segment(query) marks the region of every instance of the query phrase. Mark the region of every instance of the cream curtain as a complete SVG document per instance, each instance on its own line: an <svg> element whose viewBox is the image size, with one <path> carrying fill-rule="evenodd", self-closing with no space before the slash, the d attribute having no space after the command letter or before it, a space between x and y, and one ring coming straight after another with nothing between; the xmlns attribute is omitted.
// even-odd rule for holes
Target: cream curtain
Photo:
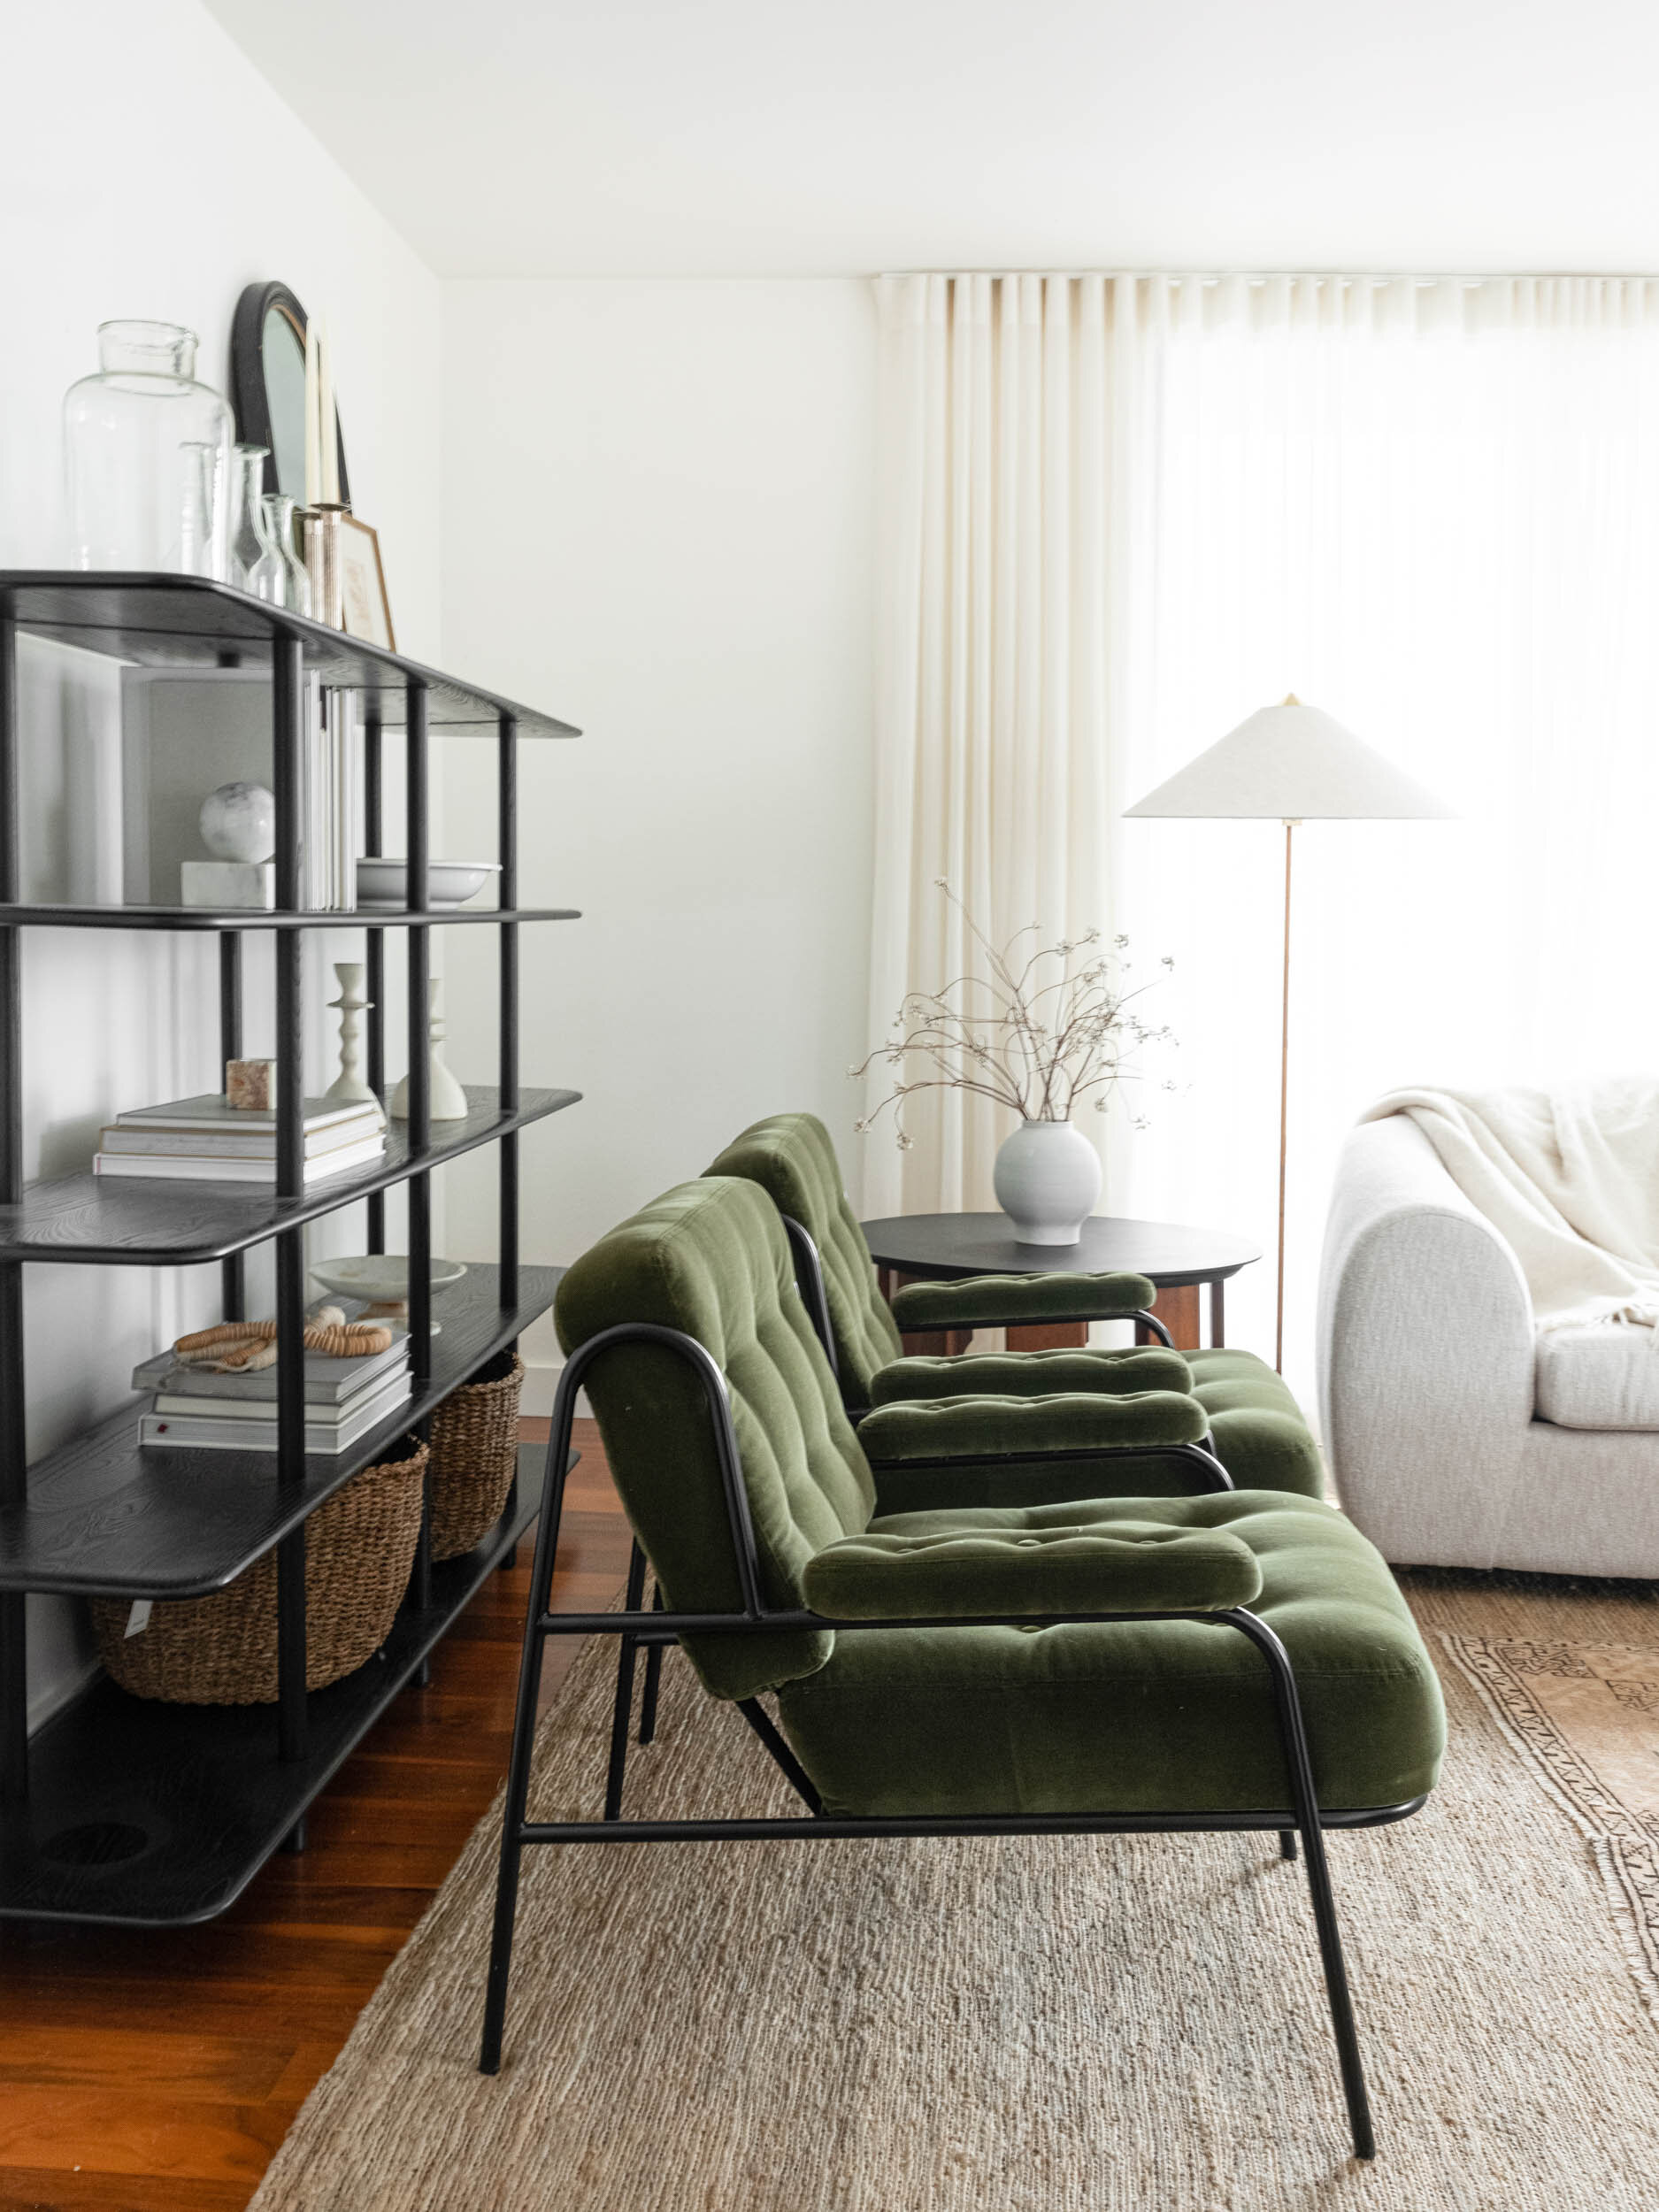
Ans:
<svg viewBox="0 0 1659 2212"><path fill-rule="evenodd" d="M1255 709L1292 689L1333 712L1461 810L1455 824L1311 825L1299 834L1286 1372L1307 1387L1318 1242L1335 1150L1370 1099L1399 1084L1555 1079L1656 1063L1659 1005L1650 984L1652 841L1659 762L1659 284L1642 280L1133 276L902 277L881 280L883 501L879 648L879 807L872 1024L961 963L931 879L945 874L994 928L1123 929L1147 973L1167 951L1178 964L1157 1004L1181 1038L1171 1079L1133 1097L1144 1133L1110 1117L1104 1210L1230 1226L1271 1248L1276 1177L1279 830L1273 824L1121 823L1120 809ZM985 1102L946 1094L901 1156L879 1127L862 1141L868 1212L990 1205L988 1164L1006 1125ZM1271 1276L1265 1263L1234 1286L1229 1336L1271 1346Z"/></svg>

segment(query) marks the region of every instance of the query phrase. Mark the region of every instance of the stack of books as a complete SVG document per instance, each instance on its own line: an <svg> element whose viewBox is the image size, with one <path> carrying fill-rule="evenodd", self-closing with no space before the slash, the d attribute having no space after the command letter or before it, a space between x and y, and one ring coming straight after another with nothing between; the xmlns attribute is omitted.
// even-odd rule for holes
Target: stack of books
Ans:
<svg viewBox="0 0 1659 2212"><path fill-rule="evenodd" d="M217 1373L178 1363L170 1349L140 1364L132 1374L134 1390L156 1394L151 1410L141 1417L140 1445L275 1452L277 1446L277 1367L250 1373ZM305 1354L305 1450L323 1456L339 1454L396 1414L411 1394L406 1327L390 1322L394 1340L386 1351L361 1358L334 1358L313 1353Z"/></svg>
<svg viewBox="0 0 1659 2212"><path fill-rule="evenodd" d="M231 1107L224 1094L210 1094L126 1111L103 1131L93 1169L99 1175L274 1184L276 1177L276 1112ZM304 1101L304 1179L309 1183L371 1165L385 1150L385 1123L380 1108L374 1101L342 1102L322 1098Z"/></svg>

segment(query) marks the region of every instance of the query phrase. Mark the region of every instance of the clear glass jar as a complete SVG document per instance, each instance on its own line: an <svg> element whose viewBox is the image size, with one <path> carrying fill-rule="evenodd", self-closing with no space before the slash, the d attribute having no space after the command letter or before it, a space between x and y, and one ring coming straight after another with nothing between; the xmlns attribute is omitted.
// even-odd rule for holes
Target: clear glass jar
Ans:
<svg viewBox="0 0 1659 2212"><path fill-rule="evenodd" d="M311 604L308 573L294 550L295 498L283 495L265 495L260 503L266 549L250 573L248 588L260 598L298 613L309 614Z"/></svg>
<svg viewBox="0 0 1659 2212"><path fill-rule="evenodd" d="M240 443L233 449L231 492L226 580L240 588L251 591L250 574L267 549L262 508L264 465L269 448Z"/></svg>
<svg viewBox="0 0 1659 2212"><path fill-rule="evenodd" d="M100 371L69 388L64 408L65 488L71 565L86 569L170 571L226 577L230 454L234 433L230 410L219 395L194 379L196 335L180 326L125 319L99 326Z"/></svg>

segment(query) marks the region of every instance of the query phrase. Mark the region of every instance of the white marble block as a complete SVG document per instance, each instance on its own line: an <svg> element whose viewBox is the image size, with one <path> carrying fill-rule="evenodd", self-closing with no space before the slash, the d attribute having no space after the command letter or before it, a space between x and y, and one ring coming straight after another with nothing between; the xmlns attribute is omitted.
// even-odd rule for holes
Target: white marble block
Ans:
<svg viewBox="0 0 1659 2212"><path fill-rule="evenodd" d="M271 910L274 908L274 864L269 862L253 863L187 860L181 864L181 902L187 906L219 909L251 908Z"/></svg>

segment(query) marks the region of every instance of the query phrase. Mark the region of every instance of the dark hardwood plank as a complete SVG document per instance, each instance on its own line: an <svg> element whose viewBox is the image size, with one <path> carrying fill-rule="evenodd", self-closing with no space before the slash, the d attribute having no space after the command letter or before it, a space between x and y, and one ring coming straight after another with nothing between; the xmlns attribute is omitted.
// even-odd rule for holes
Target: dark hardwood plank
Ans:
<svg viewBox="0 0 1659 2212"><path fill-rule="evenodd" d="M0 2212L242 2212L271 2154L504 1778L529 1565L527 1543L515 1568L492 1575L434 1656L431 1684L405 1689L313 1807L308 1851L271 1860L223 1919L163 1932L17 1924L0 1928ZM571 1483L580 1563L557 1578L555 1604L604 1606L625 1576L630 1540L591 1423L579 1423L576 1444L584 1457ZM574 1656L573 1640L560 1640L560 1673Z"/></svg>

